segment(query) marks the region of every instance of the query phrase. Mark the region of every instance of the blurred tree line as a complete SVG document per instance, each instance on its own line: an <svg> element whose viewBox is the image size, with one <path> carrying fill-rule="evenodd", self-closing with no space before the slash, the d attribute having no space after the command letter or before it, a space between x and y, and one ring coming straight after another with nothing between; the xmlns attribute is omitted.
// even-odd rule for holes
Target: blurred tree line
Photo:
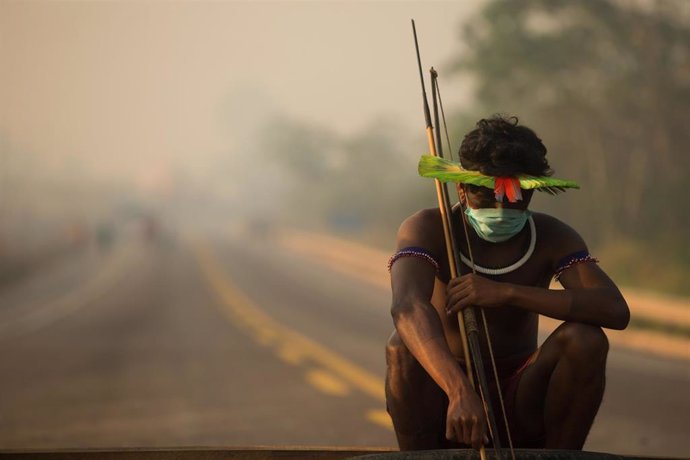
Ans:
<svg viewBox="0 0 690 460"><path fill-rule="evenodd" d="M690 131L686 122L690 107L690 3L683 1L619 1L523 0L519 2L496 0L486 5L478 18L463 27L462 42L465 50L451 67L451 74L471 75L476 83L476 104L458 114L458 129L466 132L472 121L497 112L519 116L521 122L533 128L546 144L556 176L578 180L583 189L557 197L539 200L540 207L564 218L579 229L620 281L690 294L685 278L690 272L690 242L687 238L690 221L690 208L685 187L690 177Z"/></svg>
<svg viewBox="0 0 690 460"><path fill-rule="evenodd" d="M583 188L554 197L537 194L532 208L552 213L578 229L609 272L621 283L690 295L685 276L690 274L690 242L687 237L690 220L690 209L684 188L690 177L690 131L685 120L690 109L690 2L679 1L567 0L490 0L477 17L462 26L458 53L441 74L443 88L447 91L459 80L473 82L474 103L456 110L450 123L456 151L463 136L480 119L496 113L519 116L520 122L534 129L548 147L549 160L558 177L577 180ZM277 117L260 131L272 133L264 138L260 153L271 157L275 182L284 181L269 195L286 211L282 218L312 224L318 221L336 231L358 233L370 241L392 246L396 227L413 210L436 204L432 184L417 177L414 165L426 146L421 129L413 135L391 122L374 123L364 131L348 137L338 136L326 128Z"/></svg>
<svg viewBox="0 0 690 460"><path fill-rule="evenodd" d="M269 176L276 178L270 181L268 195L275 205L271 214L292 226L320 227L339 233L364 238L371 243L392 247L396 228L413 209L434 206L435 198L428 182L419 178L414 167L424 145L411 139L403 128L391 120L378 120L359 132L346 136L340 135L320 125L309 124L283 117L274 117L259 130L270 135L261 137L260 148L261 155L271 157L266 167L272 168Z"/></svg>

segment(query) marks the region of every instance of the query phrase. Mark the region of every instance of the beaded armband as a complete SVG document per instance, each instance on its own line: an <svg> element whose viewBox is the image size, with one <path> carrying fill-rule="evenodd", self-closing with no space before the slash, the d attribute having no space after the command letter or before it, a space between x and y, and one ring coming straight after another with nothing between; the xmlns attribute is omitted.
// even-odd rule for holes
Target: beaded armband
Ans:
<svg viewBox="0 0 690 460"><path fill-rule="evenodd" d="M559 281L559 279L563 272L567 270L577 264L587 262L594 262L598 264L599 260L590 255L588 251L584 250L572 254L562 259L559 264L554 274L553 278L555 281Z"/></svg>
<svg viewBox="0 0 690 460"><path fill-rule="evenodd" d="M439 270L439 264L433 256L426 249L419 247L407 247L398 251L390 257L387 266L390 273L393 264L399 259L403 257L416 257L425 260L434 266L437 273Z"/></svg>

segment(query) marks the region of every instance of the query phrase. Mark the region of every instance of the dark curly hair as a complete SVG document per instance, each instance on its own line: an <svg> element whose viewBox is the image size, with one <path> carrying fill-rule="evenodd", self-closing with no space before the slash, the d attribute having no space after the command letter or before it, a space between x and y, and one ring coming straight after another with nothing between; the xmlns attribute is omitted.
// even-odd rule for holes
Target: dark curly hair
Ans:
<svg viewBox="0 0 690 460"><path fill-rule="evenodd" d="M553 173L545 157L547 150L543 143L531 129L518 125L518 117L505 117L501 115L495 115L490 118L480 120L474 129L464 137L459 151L460 162L465 169L479 171L485 175L496 176L515 176L519 175L548 176Z"/></svg>

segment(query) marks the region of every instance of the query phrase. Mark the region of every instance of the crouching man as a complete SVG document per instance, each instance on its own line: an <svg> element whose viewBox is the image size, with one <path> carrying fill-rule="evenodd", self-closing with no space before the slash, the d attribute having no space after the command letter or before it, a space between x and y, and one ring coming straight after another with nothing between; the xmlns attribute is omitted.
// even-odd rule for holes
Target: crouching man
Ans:
<svg viewBox="0 0 690 460"><path fill-rule="evenodd" d="M446 162L419 167L423 175L456 182L460 200L451 213L462 262L459 278L450 279L441 216L438 208L421 210L403 221L397 236L397 250L389 264L392 282L392 314L396 328L387 345L386 401L401 450L450 448L468 446L478 449L488 438L487 425L481 401L467 379L457 315L468 306L483 307L500 380L490 388L499 431L504 431L498 396L502 396L514 446L525 448L582 449L604 394L608 342L602 328L625 329L629 320L629 309L617 286L597 264L578 232L554 217L528 210L534 188L554 193L578 184L551 178L544 145L531 129L517 124L517 120L497 117L480 121L465 137L460 148L460 166ZM564 322L538 347L538 315L544 315ZM560 282L564 290L549 290L552 277ZM470 248L477 273L472 274ZM487 357L487 345L482 338L483 356Z"/></svg>

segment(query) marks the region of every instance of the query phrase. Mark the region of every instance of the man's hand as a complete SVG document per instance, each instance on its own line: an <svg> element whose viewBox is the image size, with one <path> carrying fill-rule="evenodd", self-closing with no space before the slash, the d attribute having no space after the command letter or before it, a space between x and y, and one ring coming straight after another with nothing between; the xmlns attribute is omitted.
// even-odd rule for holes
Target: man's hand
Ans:
<svg viewBox="0 0 690 460"><path fill-rule="evenodd" d="M484 412L482 404L476 393L470 389L461 396L450 398L447 414L446 427L446 438L451 441L456 441L471 446L478 451L482 445L488 443L487 432L487 426Z"/></svg>
<svg viewBox="0 0 690 460"><path fill-rule="evenodd" d="M488 308L504 306L507 303L509 284L493 281L475 274L469 274L452 279L447 286L447 293L446 310L449 315L456 313L469 306L475 306Z"/></svg>

